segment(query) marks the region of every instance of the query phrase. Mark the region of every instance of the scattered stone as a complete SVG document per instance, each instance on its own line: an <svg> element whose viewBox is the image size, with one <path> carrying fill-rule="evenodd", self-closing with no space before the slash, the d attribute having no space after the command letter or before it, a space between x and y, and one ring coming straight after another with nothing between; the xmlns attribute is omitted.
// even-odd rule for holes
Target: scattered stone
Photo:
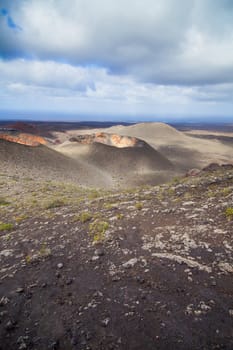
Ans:
<svg viewBox="0 0 233 350"><path fill-rule="evenodd" d="M29 337L27 336L20 336L17 340L17 344L19 344L18 350L22 350L27 349L27 342Z"/></svg>
<svg viewBox="0 0 233 350"><path fill-rule="evenodd" d="M164 258L167 259L172 260L180 264L185 264L192 268L197 268L200 270L201 270L205 271L209 273L212 271L211 267L201 264L194 260L190 259L180 256L168 253L153 253L152 256L160 258Z"/></svg>
<svg viewBox="0 0 233 350"><path fill-rule="evenodd" d="M96 249L94 254L97 256L104 256L105 253L103 249L102 248L98 248Z"/></svg>
<svg viewBox="0 0 233 350"><path fill-rule="evenodd" d="M22 350L27 349L27 346L25 342L22 342L19 346L18 350Z"/></svg>
<svg viewBox="0 0 233 350"><path fill-rule="evenodd" d="M20 287L18 288L17 288L15 292L19 294L23 293L24 292L24 288Z"/></svg>
<svg viewBox="0 0 233 350"><path fill-rule="evenodd" d="M13 250L7 249L9 250L6 250L0 251L0 256L2 256L7 257L12 255L13 254Z"/></svg>
<svg viewBox="0 0 233 350"><path fill-rule="evenodd" d="M136 279L137 282L141 284L144 284L145 283L145 279L140 276L137 276Z"/></svg>
<svg viewBox="0 0 233 350"><path fill-rule="evenodd" d="M86 335L86 339L87 341L91 340L92 336L90 332L87 332Z"/></svg>
<svg viewBox="0 0 233 350"><path fill-rule="evenodd" d="M187 177L194 176L194 177L199 175L200 174L200 170L195 168L188 170L188 172L186 174Z"/></svg>
<svg viewBox="0 0 233 350"><path fill-rule="evenodd" d="M58 269L62 269L64 265L62 264L64 263L58 263L57 266Z"/></svg>
<svg viewBox="0 0 233 350"><path fill-rule="evenodd" d="M4 306L10 302L10 301L7 297L3 296L0 300L0 306Z"/></svg>
<svg viewBox="0 0 233 350"><path fill-rule="evenodd" d="M73 283L73 279L72 278L68 278L66 281L66 285L71 285Z"/></svg>
<svg viewBox="0 0 233 350"><path fill-rule="evenodd" d="M57 341L54 341L50 344L49 349L54 350L58 350L59 348L59 340L55 340Z"/></svg>
<svg viewBox="0 0 233 350"><path fill-rule="evenodd" d="M233 273L233 265L228 264L230 263L224 262L220 262L218 265L221 271L222 271L226 273Z"/></svg>
<svg viewBox="0 0 233 350"><path fill-rule="evenodd" d="M91 259L91 261L95 261L99 259L99 256L98 255L94 255Z"/></svg>
<svg viewBox="0 0 233 350"><path fill-rule="evenodd" d="M11 321L12 320L9 320L6 325L5 328L7 331L11 331L14 330L16 323Z"/></svg>
<svg viewBox="0 0 233 350"><path fill-rule="evenodd" d="M0 312L0 317L3 317L7 315L9 313L5 310Z"/></svg>
<svg viewBox="0 0 233 350"><path fill-rule="evenodd" d="M121 280L122 279L118 276L114 276L112 279L113 282L117 282Z"/></svg>
<svg viewBox="0 0 233 350"><path fill-rule="evenodd" d="M73 335L71 339L71 344L73 345L77 345L79 341L78 336L77 335Z"/></svg>
<svg viewBox="0 0 233 350"><path fill-rule="evenodd" d="M129 260L122 265L124 268L130 268L134 267L134 266L138 261L138 259L137 258L133 258Z"/></svg>
<svg viewBox="0 0 233 350"><path fill-rule="evenodd" d="M102 320L101 324L103 327L107 327L110 321L110 318L104 318L106 319Z"/></svg>

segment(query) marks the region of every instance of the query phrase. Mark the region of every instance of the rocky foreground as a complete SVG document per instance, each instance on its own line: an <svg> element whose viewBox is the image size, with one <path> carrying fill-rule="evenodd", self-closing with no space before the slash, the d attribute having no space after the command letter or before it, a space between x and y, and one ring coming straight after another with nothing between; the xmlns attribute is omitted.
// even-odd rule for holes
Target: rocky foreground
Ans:
<svg viewBox="0 0 233 350"><path fill-rule="evenodd" d="M0 253L1 266L0 275L0 349L81 349L121 349L125 350L170 349L233 349L233 169L229 167L218 167L210 171L203 171L198 176L176 179L170 184L155 187L139 188L118 193L78 188L73 185L41 181L29 178L22 179L2 173L0 177Z"/></svg>

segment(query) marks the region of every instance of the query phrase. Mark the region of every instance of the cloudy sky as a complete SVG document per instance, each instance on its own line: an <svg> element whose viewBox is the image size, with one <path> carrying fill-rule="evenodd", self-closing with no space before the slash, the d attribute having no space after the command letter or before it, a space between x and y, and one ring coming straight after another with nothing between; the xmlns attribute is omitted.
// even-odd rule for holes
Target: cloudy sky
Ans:
<svg viewBox="0 0 233 350"><path fill-rule="evenodd" d="M220 119L224 116L233 120L233 0L47 0L0 0L0 111L45 111L71 113L79 115L101 116L105 118L113 116L137 116L142 119L151 117L168 116L172 117L183 116L208 116Z"/></svg>

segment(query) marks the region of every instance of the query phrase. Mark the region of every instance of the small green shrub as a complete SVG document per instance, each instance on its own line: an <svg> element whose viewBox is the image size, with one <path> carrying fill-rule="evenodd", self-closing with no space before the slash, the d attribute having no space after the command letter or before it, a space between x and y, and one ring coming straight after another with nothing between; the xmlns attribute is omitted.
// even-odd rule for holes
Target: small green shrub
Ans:
<svg viewBox="0 0 233 350"><path fill-rule="evenodd" d="M153 194L143 194L145 195L140 195L139 199L142 200L148 200L149 201L153 199L154 198Z"/></svg>
<svg viewBox="0 0 233 350"><path fill-rule="evenodd" d="M83 223L85 223L91 220L93 216L88 212L83 212L78 215L74 216L73 220L75 221L79 221Z"/></svg>
<svg viewBox="0 0 233 350"><path fill-rule="evenodd" d="M193 199L193 194L190 192L185 192L183 196L183 197L185 200L189 200Z"/></svg>
<svg viewBox="0 0 233 350"><path fill-rule="evenodd" d="M0 223L0 231L9 231L13 229L14 227L14 225L10 223Z"/></svg>
<svg viewBox="0 0 233 350"><path fill-rule="evenodd" d="M104 209L109 210L113 209L113 207L114 207L112 203L104 203L103 207Z"/></svg>
<svg viewBox="0 0 233 350"><path fill-rule="evenodd" d="M39 251L39 255L42 257L47 257L51 255L51 249L46 246L46 243L43 243Z"/></svg>
<svg viewBox="0 0 233 350"><path fill-rule="evenodd" d="M28 264L30 264L32 260L32 257L28 254L25 258L25 262Z"/></svg>
<svg viewBox="0 0 233 350"><path fill-rule="evenodd" d="M222 193L225 197L226 196L231 193L232 189L229 187L225 187L227 188L222 189Z"/></svg>
<svg viewBox="0 0 233 350"><path fill-rule="evenodd" d="M143 204L141 202L137 202L135 205L135 207L137 210L141 210L143 208Z"/></svg>
<svg viewBox="0 0 233 350"><path fill-rule="evenodd" d="M215 189L215 191L210 189L209 191L208 189L207 196L208 198L212 198L217 196L217 192Z"/></svg>
<svg viewBox="0 0 233 350"><path fill-rule="evenodd" d="M231 220L233 219L233 207L229 207L225 210L225 214L228 219Z"/></svg>
<svg viewBox="0 0 233 350"><path fill-rule="evenodd" d="M178 184L180 182L181 178L177 176L175 177L171 180L171 184Z"/></svg>
<svg viewBox="0 0 233 350"><path fill-rule="evenodd" d="M65 205L67 203L63 202L65 201L60 199L56 199L52 201L47 203L45 206L45 209L51 209L61 207Z"/></svg>
<svg viewBox="0 0 233 350"><path fill-rule="evenodd" d="M4 199L5 198L0 197L0 206L6 206L10 204L9 202Z"/></svg>
<svg viewBox="0 0 233 350"><path fill-rule="evenodd" d="M167 194L171 196L173 196L175 193L175 189L170 187L167 191Z"/></svg>
<svg viewBox="0 0 233 350"><path fill-rule="evenodd" d="M119 220L123 219L124 215L122 213L118 213L120 214L117 214L117 219Z"/></svg>
<svg viewBox="0 0 233 350"><path fill-rule="evenodd" d="M100 197L101 194L96 190L91 190L89 194L88 195L88 199L91 199L89 200L94 199L95 199L99 197Z"/></svg>
<svg viewBox="0 0 233 350"><path fill-rule="evenodd" d="M14 218L16 222L16 223L20 223L28 218L28 216L26 215L20 215L22 216L18 216Z"/></svg>
<svg viewBox="0 0 233 350"><path fill-rule="evenodd" d="M101 221L97 220L92 223L89 224L89 231L90 233L93 237L93 241L96 242L96 243L101 241L104 240L106 231L109 227L109 223L105 221Z"/></svg>

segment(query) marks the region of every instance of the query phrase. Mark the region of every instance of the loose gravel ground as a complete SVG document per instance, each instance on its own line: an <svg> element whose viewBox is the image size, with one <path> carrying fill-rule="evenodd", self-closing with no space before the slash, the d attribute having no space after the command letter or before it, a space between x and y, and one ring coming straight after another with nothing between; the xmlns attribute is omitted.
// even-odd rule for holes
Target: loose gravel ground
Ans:
<svg viewBox="0 0 233 350"><path fill-rule="evenodd" d="M167 185L131 189L120 192L110 192L80 188L67 184L19 178L2 173L0 179L0 349L39 349L62 349L95 350L120 349L124 350L175 349L233 349L233 169L221 168L211 172L203 172L198 176L178 179Z"/></svg>

